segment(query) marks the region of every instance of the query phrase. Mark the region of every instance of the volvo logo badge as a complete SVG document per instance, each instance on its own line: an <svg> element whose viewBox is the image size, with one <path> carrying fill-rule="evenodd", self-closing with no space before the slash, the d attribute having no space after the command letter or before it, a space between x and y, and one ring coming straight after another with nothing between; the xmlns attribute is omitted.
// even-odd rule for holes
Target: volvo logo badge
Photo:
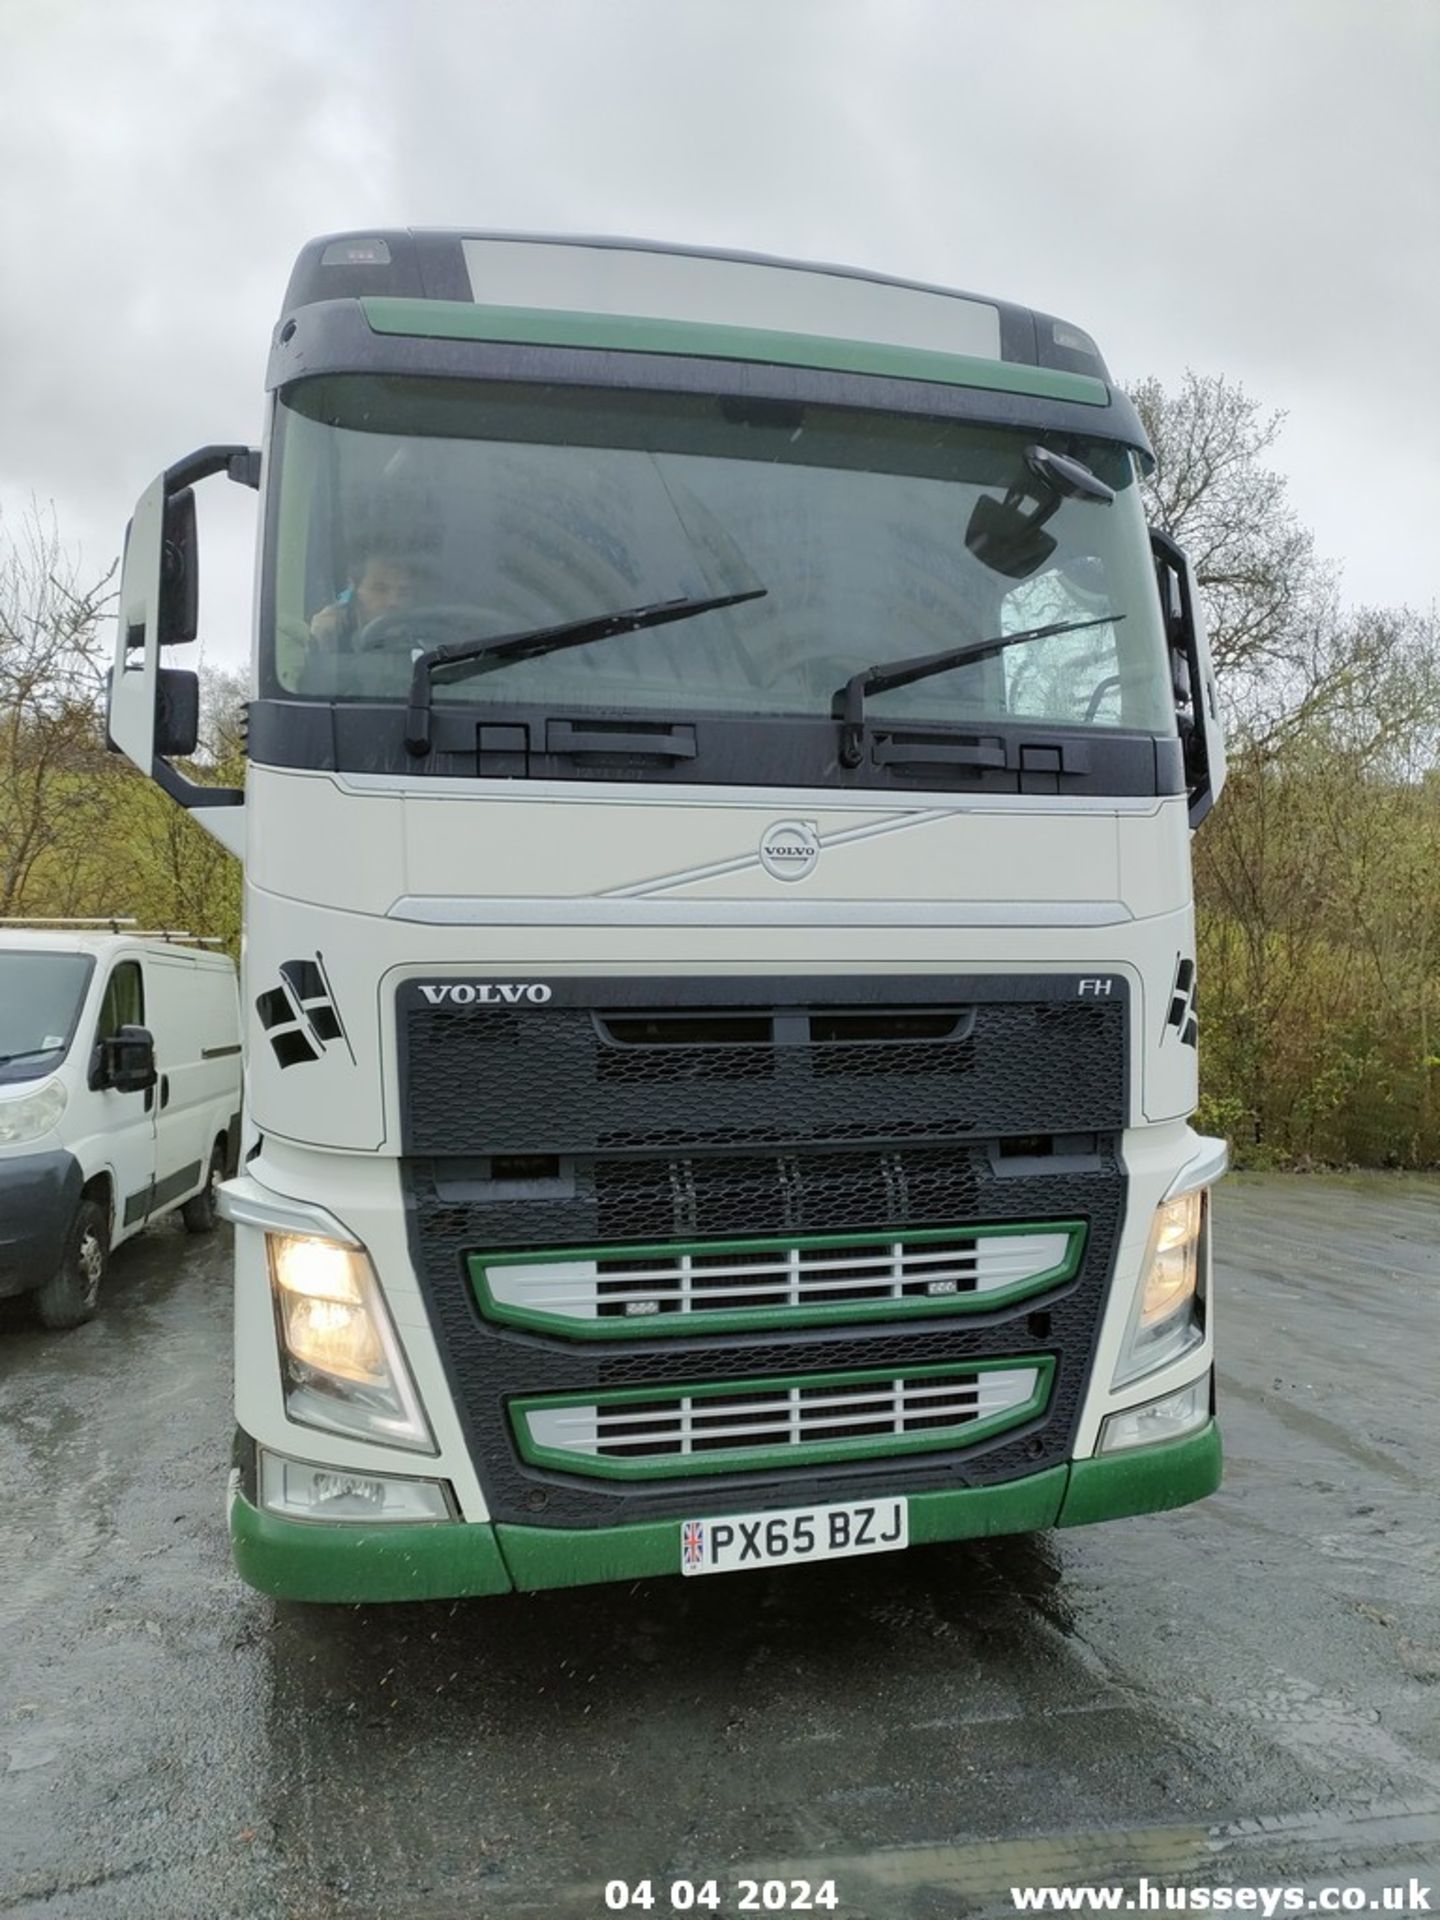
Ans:
<svg viewBox="0 0 1440 1920"><path fill-rule="evenodd" d="M548 983L498 982L478 982L418 983L419 991L432 1006L447 1003L458 1005L515 1005L525 1002L535 1005L546 1005L553 997L553 989Z"/></svg>
<svg viewBox="0 0 1440 1920"><path fill-rule="evenodd" d="M799 881L808 876L816 866L820 851L819 836L813 823L783 819L769 827L762 837L759 850L762 866L772 877L785 882Z"/></svg>

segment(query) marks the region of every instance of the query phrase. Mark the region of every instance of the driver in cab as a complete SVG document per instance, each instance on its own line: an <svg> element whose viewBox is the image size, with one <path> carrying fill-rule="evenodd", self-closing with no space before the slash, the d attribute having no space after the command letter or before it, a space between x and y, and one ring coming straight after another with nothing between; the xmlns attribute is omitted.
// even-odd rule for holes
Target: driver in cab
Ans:
<svg viewBox="0 0 1440 1920"><path fill-rule="evenodd" d="M353 651L356 639L377 619L413 608L420 601L421 572L412 559L396 549L377 546L359 552L352 567L350 583L338 599L315 614L310 624L310 639L318 648L335 652Z"/></svg>

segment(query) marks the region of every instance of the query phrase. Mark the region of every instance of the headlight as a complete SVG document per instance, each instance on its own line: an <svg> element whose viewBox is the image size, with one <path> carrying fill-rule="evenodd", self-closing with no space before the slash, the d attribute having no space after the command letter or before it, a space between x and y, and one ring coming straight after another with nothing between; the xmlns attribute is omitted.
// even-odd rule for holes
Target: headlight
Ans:
<svg viewBox="0 0 1440 1920"><path fill-rule="evenodd" d="M1204 1339L1204 1328L1196 1309L1208 1196L1204 1190L1195 1190L1163 1202L1156 1212L1136 1300L1112 1384L1118 1386L1178 1358Z"/></svg>
<svg viewBox="0 0 1440 1920"><path fill-rule="evenodd" d="M67 1104L67 1094L64 1085L58 1080L51 1080L43 1086L20 1097L0 1100L0 1146L19 1145L36 1140L52 1129L63 1113Z"/></svg>
<svg viewBox="0 0 1440 1920"><path fill-rule="evenodd" d="M1140 1326L1147 1329L1155 1326L1180 1309L1196 1292L1199 1247L1204 1199L1202 1192L1192 1192L1163 1203L1156 1214L1141 1301Z"/></svg>
<svg viewBox="0 0 1440 1920"><path fill-rule="evenodd" d="M368 1258L362 1250L318 1237L270 1233L266 1235L285 1385L287 1415L296 1422L420 1451L434 1452L434 1445Z"/></svg>

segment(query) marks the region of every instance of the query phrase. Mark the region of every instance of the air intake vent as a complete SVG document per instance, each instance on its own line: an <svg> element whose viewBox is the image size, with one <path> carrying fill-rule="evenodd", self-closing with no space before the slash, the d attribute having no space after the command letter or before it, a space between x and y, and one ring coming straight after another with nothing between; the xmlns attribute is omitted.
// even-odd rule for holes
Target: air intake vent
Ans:
<svg viewBox="0 0 1440 1920"><path fill-rule="evenodd" d="M977 1362L964 1369L930 1366L895 1372L816 1375L720 1384L700 1384L658 1394L652 1389L522 1398L511 1403L511 1421L521 1455L531 1462L601 1478L642 1479L740 1471L968 1446L1041 1413L1048 1399L1054 1363L1048 1355L1021 1361Z"/></svg>
<svg viewBox="0 0 1440 1920"><path fill-rule="evenodd" d="M488 1319L586 1339L770 1328L994 1309L1058 1285L1077 1272L1086 1238L1083 1222L1069 1221L1039 1226L1011 1225L912 1231L902 1237L824 1236L575 1249L472 1256L470 1266L482 1310Z"/></svg>
<svg viewBox="0 0 1440 1920"><path fill-rule="evenodd" d="M697 1046L792 1045L951 1039L968 1033L974 1026L975 1008L899 1008L880 1009L828 1009L820 1011L681 1013L662 1011L596 1017L596 1026L603 1039L613 1046L668 1048Z"/></svg>

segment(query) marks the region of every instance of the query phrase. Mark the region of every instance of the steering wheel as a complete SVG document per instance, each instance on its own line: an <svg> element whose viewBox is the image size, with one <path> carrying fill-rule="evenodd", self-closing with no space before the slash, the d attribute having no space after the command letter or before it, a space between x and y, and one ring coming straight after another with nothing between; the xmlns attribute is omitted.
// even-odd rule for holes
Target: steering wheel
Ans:
<svg viewBox="0 0 1440 1920"><path fill-rule="evenodd" d="M378 616L357 632L353 642L354 652L396 651L404 640L412 645L428 631L432 635L426 647L484 637L491 631L496 638L519 625L514 617L481 605L435 604L401 609Z"/></svg>

